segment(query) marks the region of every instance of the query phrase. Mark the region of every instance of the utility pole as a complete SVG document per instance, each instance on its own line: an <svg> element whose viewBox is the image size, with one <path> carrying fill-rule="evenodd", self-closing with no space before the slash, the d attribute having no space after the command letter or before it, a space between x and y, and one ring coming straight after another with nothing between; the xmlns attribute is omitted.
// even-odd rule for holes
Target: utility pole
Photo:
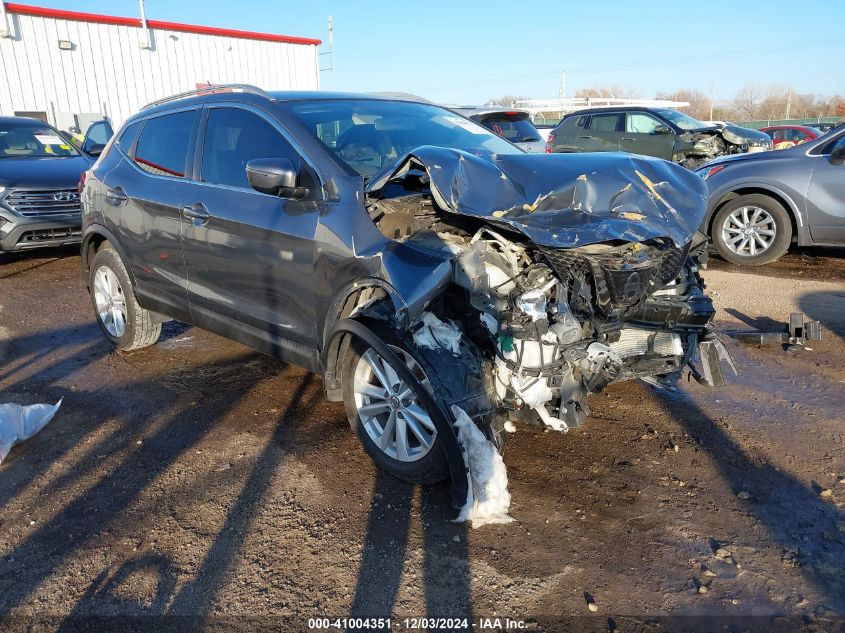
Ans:
<svg viewBox="0 0 845 633"><path fill-rule="evenodd" d="M714 88L713 84L710 84L710 106L709 121L713 121L714 105Z"/></svg>
<svg viewBox="0 0 845 633"><path fill-rule="evenodd" d="M319 68L320 72L329 71L333 70L333 16L329 15L327 24L328 34L328 51L319 53L320 56L328 55L328 66L325 68Z"/></svg>
<svg viewBox="0 0 845 633"><path fill-rule="evenodd" d="M786 113L785 118L788 119L790 118L791 102L791 90L789 90L788 93L787 98Z"/></svg>
<svg viewBox="0 0 845 633"><path fill-rule="evenodd" d="M561 71L560 78L559 93L559 97L562 101L564 99L565 91L565 71Z"/></svg>

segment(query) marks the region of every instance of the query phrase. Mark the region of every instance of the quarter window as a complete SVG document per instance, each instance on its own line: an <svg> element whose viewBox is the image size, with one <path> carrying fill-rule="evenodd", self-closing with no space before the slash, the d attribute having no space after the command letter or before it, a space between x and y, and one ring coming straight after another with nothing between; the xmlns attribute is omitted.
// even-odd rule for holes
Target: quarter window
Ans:
<svg viewBox="0 0 845 633"><path fill-rule="evenodd" d="M250 188L246 172L246 165L250 160L262 158L288 158L298 168L300 164L300 157L287 140L268 122L254 113L238 108L216 108L209 111L204 144L202 178L206 182L237 187Z"/></svg>
<svg viewBox="0 0 845 633"><path fill-rule="evenodd" d="M621 114L600 114L591 116L590 129L594 131L609 132L614 132L618 130L621 116Z"/></svg>
<svg viewBox="0 0 845 633"><path fill-rule="evenodd" d="M129 153L133 144L137 138L141 129L142 124L139 120L127 126L120 135L117 141L118 147L126 153Z"/></svg>
<svg viewBox="0 0 845 633"><path fill-rule="evenodd" d="M147 120L137 144L135 160L139 167L154 175L177 177L185 177L186 167L192 134L197 114L196 111L185 111L157 117Z"/></svg>

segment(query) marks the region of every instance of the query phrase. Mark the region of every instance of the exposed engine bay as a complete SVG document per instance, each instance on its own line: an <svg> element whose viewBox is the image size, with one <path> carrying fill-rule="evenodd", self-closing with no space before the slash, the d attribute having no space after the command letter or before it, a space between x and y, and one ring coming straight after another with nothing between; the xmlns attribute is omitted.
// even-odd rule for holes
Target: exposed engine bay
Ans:
<svg viewBox="0 0 845 633"><path fill-rule="evenodd" d="M443 256L452 262L448 288L430 301L426 312L410 328L428 328L435 339L449 337L449 330L471 342L490 375L499 411L516 420L538 423L563 432L582 423L589 414L586 397L617 381L639 378L671 389L688 366L696 379L709 384L720 384L719 360L730 360L708 325L715 312L705 292L696 257L705 252L705 238L686 225L683 217L665 196L676 198L680 189L665 180L655 182L643 173L650 165L632 169L625 183L608 193L607 173L582 174L547 196L521 191L533 204L517 204L482 215L480 197L503 201L501 191L484 191L484 182L472 176L472 157L457 156L460 173L439 184L435 175L446 172L417 155L382 181L368 199L368 213L385 237ZM602 218L593 206L599 202L594 183L599 183L612 204L612 217ZM674 227L658 228L668 219ZM430 148L434 155L446 150ZM442 340L444 349L453 343Z"/></svg>
<svg viewBox="0 0 845 633"><path fill-rule="evenodd" d="M681 148L673 156L674 161L691 170L696 169L705 163L718 157L732 154L751 153L772 149L772 142L765 134L729 125L721 126L687 132L677 138L687 145Z"/></svg>

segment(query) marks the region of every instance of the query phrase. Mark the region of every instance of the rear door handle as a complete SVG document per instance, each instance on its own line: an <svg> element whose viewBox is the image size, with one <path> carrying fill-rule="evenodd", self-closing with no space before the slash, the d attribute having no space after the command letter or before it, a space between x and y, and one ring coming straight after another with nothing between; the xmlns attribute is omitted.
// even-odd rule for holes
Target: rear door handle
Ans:
<svg viewBox="0 0 845 633"><path fill-rule="evenodd" d="M210 218L210 215L205 206L201 203L195 203L195 204L182 207L182 212L186 218L201 220L206 220Z"/></svg>
<svg viewBox="0 0 845 633"><path fill-rule="evenodd" d="M584 139L590 139L594 137L590 136L579 136L579 138Z"/></svg>
<svg viewBox="0 0 845 633"><path fill-rule="evenodd" d="M115 190L107 189L105 196L107 200L117 205L124 203L128 200L128 196L123 192L122 188L118 187Z"/></svg>
<svg viewBox="0 0 845 633"><path fill-rule="evenodd" d="M628 138L624 137L619 140L626 141L634 141L637 139L633 138Z"/></svg>

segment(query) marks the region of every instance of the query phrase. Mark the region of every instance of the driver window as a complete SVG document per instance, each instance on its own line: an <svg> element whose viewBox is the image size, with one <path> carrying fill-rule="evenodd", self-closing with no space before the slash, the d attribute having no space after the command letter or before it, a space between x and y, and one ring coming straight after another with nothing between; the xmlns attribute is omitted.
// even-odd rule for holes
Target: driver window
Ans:
<svg viewBox="0 0 845 633"><path fill-rule="evenodd" d="M268 122L254 113L238 108L213 108L209 112L204 143L202 173L202 180L209 183L251 189L246 172L246 164L251 160L261 158L289 158L297 168L301 162L299 155L285 138Z"/></svg>
<svg viewBox="0 0 845 633"><path fill-rule="evenodd" d="M641 113L629 113L626 117L626 132L645 134L652 134L656 128L662 124L659 120L647 114Z"/></svg>

